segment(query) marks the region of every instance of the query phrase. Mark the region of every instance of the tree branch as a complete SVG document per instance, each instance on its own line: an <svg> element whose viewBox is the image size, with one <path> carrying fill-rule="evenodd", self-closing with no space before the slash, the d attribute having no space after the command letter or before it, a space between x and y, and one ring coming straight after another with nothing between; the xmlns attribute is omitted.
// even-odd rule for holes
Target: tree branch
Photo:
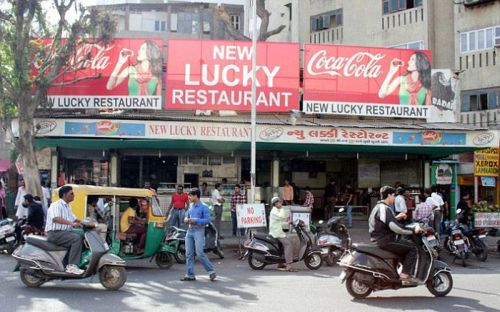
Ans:
<svg viewBox="0 0 500 312"><path fill-rule="evenodd" d="M90 76L86 76L75 79L71 81L53 84L51 84L51 87L60 87L75 84L81 81L85 80L94 79L98 79L102 77L102 76L100 73L95 75Z"/></svg>
<svg viewBox="0 0 500 312"><path fill-rule="evenodd" d="M238 40L250 41L252 39L244 35L235 29L231 23L230 17L223 5L219 5L214 8L214 9L216 16L224 23L225 27L229 34L231 38Z"/></svg>

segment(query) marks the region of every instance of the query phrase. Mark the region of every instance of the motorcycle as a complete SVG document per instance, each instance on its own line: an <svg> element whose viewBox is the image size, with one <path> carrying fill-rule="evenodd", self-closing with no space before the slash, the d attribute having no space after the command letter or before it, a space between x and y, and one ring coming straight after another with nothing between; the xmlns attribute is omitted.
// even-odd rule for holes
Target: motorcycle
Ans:
<svg viewBox="0 0 500 312"><path fill-rule="evenodd" d="M460 259L463 267L467 266L466 265L466 260L468 257L470 250L470 243L468 237L464 235L461 227L457 220L450 224L447 229L448 236L445 238L444 243L445 248L451 253L455 255L453 261L455 263L456 259Z"/></svg>
<svg viewBox="0 0 500 312"><path fill-rule="evenodd" d="M486 233L483 228L475 229L469 229L466 225L462 225L461 228L466 237L467 237L470 244L470 251L475 255L478 260L483 262L487 260L488 254L488 248L486 244Z"/></svg>
<svg viewBox="0 0 500 312"><path fill-rule="evenodd" d="M278 240L267 234L263 233L254 233L245 247L247 249L246 254L248 258L248 263L251 268L255 270L262 270L266 265L277 264L284 264L285 262L283 245ZM293 262L303 261L308 268L315 271L321 267L323 260L321 256L321 249L313 243L313 239L312 234L308 233L304 230L304 222L300 219L291 225L296 232L300 242L299 256L294 258Z"/></svg>
<svg viewBox="0 0 500 312"><path fill-rule="evenodd" d="M327 264L329 266L333 266L346 250L350 247L351 239L347 227L341 223L342 217L331 217L325 224L321 219L319 222L316 232L316 244L321 250L321 255Z"/></svg>
<svg viewBox="0 0 500 312"><path fill-rule="evenodd" d="M186 263L185 236L186 237L187 230L175 227L170 227L166 236L165 237L165 243L169 246L173 247L172 250L175 250L174 255L175 261L181 264ZM224 259L224 253L221 246L220 241L220 236L214 224L211 221L205 228L205 243L204 252L212 252L217 255L220 259Z"/></svg>
<svg viewBox="0 0 500 312"><path fill-rule="evenodd" d="M74 274L65 272L67 249L48 242L46 237L31 235L26 238L26 243L15 250L13 256L18 262L15 271L19 270L21 281L28 287L39 287L46 282L55 279L83 279L98 274L101 284L107 289L116 290L122 287L126 281L125 261L113 254L109 253L109 246L100 236L98 232L92 229L90 224L82 223L84 232L84 246L79 267L85 271L81 274Z"/></svg>
<svg viewBox="0 0 500 312"><path fill-rule="evenodd" d="M15 230L16 228L16 222L9 218L0 221L0 252L4 252L8 254L12 254L15 249L17 243Z"/></svg>
<svg viewBox="0 0 500 312"><path fill-rule="evenodd" d="M346 252L338 263L344 269L341 275L341 282L346 283L346 287L349 294L355 298L360 299L367 297L374 291L389 289L395 289L413 287L425 285L432 294L437 297L446 296L451 290L453 286L453 281L450 269L447 264L441 261L437 260L438 255L434 248L429 245L428 237L434 235L433 231L428 233L427 231L421 234L415 234L411 236L418 249L418 259L415 269L417 282L401 280L399 276L398 270L402 268L401 260L398 255L392 253L381 249L375 245L353 244L352 248ZM407 228L412 228L413 225L408 225Z"/></svg>

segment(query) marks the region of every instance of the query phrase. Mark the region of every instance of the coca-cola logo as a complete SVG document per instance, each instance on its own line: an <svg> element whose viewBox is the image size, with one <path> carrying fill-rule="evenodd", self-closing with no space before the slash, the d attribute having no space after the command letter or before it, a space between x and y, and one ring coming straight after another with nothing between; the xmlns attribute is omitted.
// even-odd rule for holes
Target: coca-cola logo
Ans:
<svg viewBox="0 0 500 312"><path fill-rule="evenodd" d="M112 45L108 46L97 44L84 44L76 48L75 55L70 57L68 64L69 67L75 70L84 69L88 69L97 70L101 71L107 68L110 64L110 57L108 54L109 51L115 47ZM34 62L34 68L39 69L42 64L39 59ZM46 50L50 52L52 44L51 43L46 46ZM52 56L55 57L55 54Z"/></svg>
<svg viewBox="0 0 500 312"><path fill-rule="evenodd" d="M350 77L377 78L382 72L381 65L377 63L386 56L381 53L373 54L366 52L358 52L350 57L336 56L328 56L326 50L320 50L312 55L307 65L307 70L309 74L314 76L317 75L327 74L334 77L339 76Z"/></svg>
<svg viewBox="0 0 500 312"><path fill-rule="evenodd" d="M266 128L259 134L260 139L268 141L277 139L278 138L282 135L284 131L283 128L279 127L268 127L270 128Z"/></svg>
<svg viewBox="0 0 500 312"><path fill-rule="evenodd" d="M52 120L41 120L36 126L37 130L37 134L47 134L53 131L57 126L57 122Z"/></svg>
<svg viewBox="0 0 500 312"><path fill-rule="evenodd" d="M485 145L493 141L493 140L495 136L493 133L483 133L476 135L473 139L473 144L476 145L480 146Z"/></svg>

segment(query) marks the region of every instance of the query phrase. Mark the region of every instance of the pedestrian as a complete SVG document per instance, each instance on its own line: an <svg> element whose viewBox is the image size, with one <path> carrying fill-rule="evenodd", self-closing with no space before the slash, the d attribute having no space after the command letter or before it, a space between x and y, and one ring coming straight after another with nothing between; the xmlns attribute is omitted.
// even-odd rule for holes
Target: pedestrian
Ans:
<svg viewBox="0 0 500 312"><path fill-rule="evenodd" d="M405 203L407 208L407 220L412 220L413 216L413 212L415 208L415 199L412 197L411 196L409 189L406 188L404 193L403 195L405 199Z"/></svg>
<svg viewBox="0 0 500 312"><path fill-rule="evenodd" d="M184 217L185 211L188 207L189 200L188 198L188 194L184 193L183 186L179 184L177 187L177 192L173 194L170 205L167 212L168 218L168 227L174 226L180 228L183 224Z"/></svg>
<svg viewBox="0 0 500 312"><path fill-rule="evenodd" d="M215 216L214 224L219 234L220 232L221 234L221 221L223 210L223 204L225 200L221 195L221 191L222 187L221 183L215 183L215 188L212 193L212 202L214 210ZM219 236L220 239L223 239L223 236Z"/></svg>
<svg viewBox="0 0 500 312"><path fill-rule="evenodd" d="M194 271L194 257L195 253L198 258L209 275L210 280L213 281L216 279L216 273L212 264L204 252L205 238L205 226L210 223L211 218L208 206L199 199L201 194L199 190L195 189L189 193L189 198L192 204L188 210L186 217L183 222L189 225L185 238L186 258L186 274L180 281L195 281L196 279Z"/></svg>
<svg viewBox="0 0 500 312"><path fill-rule="evenodd" d="M396 193L397 195L394 202L394 206L395 214L403 213L407 214L407 208L405 199L404 195L405 191L404 187L400 186L396 189Z"/></svg>
<svg viewBox="0 0 500 312"><path fill-rule="evenodd" d="M204 196L206 197L210 196L210 192L208 188L208 184L205 182L203 182L201 188L201 194L202 198Z"/></svg>
<svg viewBox="0 0 500 312"><path fill-rule="evenodd" d="M51 204L47 214L47 221L45 229L48 234L48 241L56 245L69 249L68 254L68 263L66 267L66 272L73 274L83 274L84 270L79 269L78 265L80 262L83 243L83 236L73 231L73 227L81 227L81 221L75 217L69 205L74 199L74 193L71 186L62 186L59 190L59 200Z"/></svg>
<svg viewBox="0 0 500 312"><path fill-rule="evenodd" d="M307 186L304 188L305 194L305 198L304 202L303 207L307 207L312 210L314 203L314 197L309 186Z"/></svg>
<svg viewBox="0 0 500 312"><path fill-rule="evenodd" d="M247 202L247 195L241 192L241 188L239 184L236 184L234 188L234 192L232 196L231 197L231 207L232 229L232 235L236 237L237 231L237 219L236 206L240 204L246 204ZM240 233L242 237L243 236L245 231L244 229L240 229Z"/></svg>
<svg viewBox="0 0 500 312"><path fill-rule="evenodd" d="M438 194L436 185L432 185L430 191L431 189L431 197L435 204L434 211L434 228L437 233L441 233L441 224L443 213L444 207L445 209L445 204L440 194Z"/></svg>
<svg viewBox="0 0 500 312"><path fill-rule="evenodd" d="M325 219L328 219L327 220L331 217L337 202L337 191L336 182L333 178L329 178L329 182L325 187L325 192L324 194L326 206L325 204Z"/></svg>
<svg viewBox="0 0 500 312"><path fill-rule="evenodd" d="M48 184L46 181L42 181L41 185L42 189L42 199L43 207L45 215L46 215L48 207L50 206L51 200L51 194L49 186L48 188Z"/></svg>
<svg viewBox="0 0 500 312"><path fill-rule="evenodd" d="M460 208L459 218L459 222L462 224L468 225L469 222L470 208L468 204L469 197L469 193L465 192L461 195L461 198L457 205L457 212Z"/></svg>
<svg viewBox="0 0 500 312"><path fill-rule="evenodd" d="M417 204L414 213L414 220L418 222L421 221L427 221L429 225L433 225L434 223L433 203L432 198L429 200L426 199L430 198L431 193L429 188L426 188L423 193L424 200L421 203Z"/></svg>
<svg viewBox="0 0 500 312"><path fill-rule="evenodd" d="M277 197L272 197L271 204L273 207L270 214L270 218L269 235L276 239L280 241L283 246L283 250L285 258L285 265L284 270L291 272L296 272L296 270L292 268L293 258L293 248L290 240L286 235L286 234L283 230L282 226L284 222L290 222L290 216L286 217L286 213L282 207L282 201ZM282 268L279 265L278 268Z"/></svg>
<svg viewBox="0 0 500 312"><path fill-rule="evenodd" d="M350 184L351 183L347 183L345 186L344 195L343 193L344 202L344 206L347 213L347 227L350 228L352 227L352 208L354 196L354 190Z"/></svg>
<svg viewBox="0 0 500 312"><path fill-rule="evenodd" d="M292 186L290 185L290 181L287 179L284 180L283 193L283 204L286 205L291 205L293 204L294 190Z"/></svg>
<svg viewBox="0 0 500 312"><path fill-rule="evenodd" d="M6 197L6 193L4 188L3 186L3 182L0 181L0 208L1 214L0 216L4 219L6 219L8 217L6 209L6 205L5 201Z"/></svg>
<svg viewBox="0 0 500 312"><path fill-rule="evenodd" d="M27 217L28 211L28 209L23 207L22 204L24 200L24 195L26 195L25 183L24 180L20 180L16 198L15 202L16 216L18 219Z"/></svg>

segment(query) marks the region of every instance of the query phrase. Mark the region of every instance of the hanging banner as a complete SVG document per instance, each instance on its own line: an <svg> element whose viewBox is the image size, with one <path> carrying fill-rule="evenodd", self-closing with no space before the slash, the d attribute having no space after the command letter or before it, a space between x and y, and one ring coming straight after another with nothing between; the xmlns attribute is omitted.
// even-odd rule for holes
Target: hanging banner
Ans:
<svg viewBox="0 0 500 312"><path fill-rule="evenodd" d="M214 41L173 39L168 42L166 97L165 108L171 110L220 110L251 111L252 64L252 43L245 41ZM299 109L299 44L258 42L257 47L256 86L256 104L258 112L286 112Z"/></svg>
<svg viewBox="0 0 500 312"><path fill-rule="evenodd" d="M474 152L474 176L496 177L500 176L499 175L499 148L488 148L490 149L485 149Z"/></svg>
<svg viewBox="0 0 500 312"><path fill-rule="evenodd" d="M427 50L417 50L352 46L328 45L316 45L306 44L304 48L305 52L304 71L304 91L303 112L314 114L330 114L364 116L415 118L424 118L428 116L431 105L431 52Z"/></svg>
<svg viewBox="0 0 500 312"><path fill-rule="evenodd" d="M449 185L452 183L453 175L453 168L450 164L444 163L440 163L435 166L435 172L436 184L441 185Z"/></svg>
<svg viewBox="0 0 500 312"><path fill-rule="evenodd" d="M431 84L432 96L430 112L427 118L427 122L456 122L456 114L457 110L456 99L458 95L456 91L459 80L453 75L451 69L437 69L432 71Z"/></svg>
<svg viewBox="0 0 500 312"><path fill-rule="evenodd" d="M158 110L162 108L161 98L162 82L162 39L115 39L108 44L94 43L85 43L78 46L69 63L64 67L60 77L53 82L54 86L48 90L47 106L54 109L119 109L123 110L136 109ZM45 45L48 54L52 50L52 39L45 39L38 42ZM38 64L34 62L33 71L34 75L38 74L40 69Z"/></svg>

